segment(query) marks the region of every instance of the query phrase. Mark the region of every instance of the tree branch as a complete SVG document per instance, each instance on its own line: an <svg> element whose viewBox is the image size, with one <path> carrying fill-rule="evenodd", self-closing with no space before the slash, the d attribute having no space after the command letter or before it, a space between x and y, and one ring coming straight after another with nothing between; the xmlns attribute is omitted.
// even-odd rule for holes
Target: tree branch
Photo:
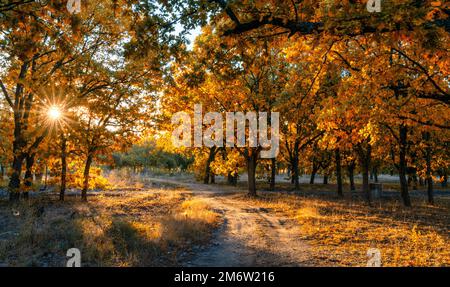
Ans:
<svg viewBox="0 0 450 287"><path fill-rule="evenodd" d="M14 106L14 105L11 98L8 93L6 88L3 83L1 79L0 80L0 85L3 93L7 101L11 108L15 107Z"/></svg>
<svg viewBox="0 0 450 287"><path fill-rule="evenodd" d="M242 34L262 27L268 25L286 29L290 32L290 36L297 34L306 35L323 32L325 26L325 22L314 22L300 21L296 15L294 20L273 16L275 15L266 15L261 18L250 20L244 23L240 22L237 16L229 6L225 0L208 0L211 2L218 4L224 11L228 17L232 20L235 25L234 27L229 29L224 32L225 36ZM418 26L408 22L407 25L394 25L390 27L379 29L376 24L372 25L365 25L362 20L370 19L370 16L361 16L357 18L347 19L343 19L339 22L344 23L352 21L360 21L362 27L357 31L343 31L343 28L337 27L326 32L339 36L349 35L350 36L355 36L374 33L377 32L379 33L394 32L402 30L412 31ZM438 19L419 24L423 29L429 29L433 27L439 27L443 28L450 33L450 18ZM294 12L296 9L295 4L294 6Z"/></svg>
<svg viewBox="0 0 450 287"><path fill-rule="evenodd" d="M419 63L408 56L407 54L400 50L395 48L392 49L397 52L405 58L411 62L416 66L425 74L428 79L437 90L447 97L449 97L450 94L442 89L434 80L425 68Z"/></svg>

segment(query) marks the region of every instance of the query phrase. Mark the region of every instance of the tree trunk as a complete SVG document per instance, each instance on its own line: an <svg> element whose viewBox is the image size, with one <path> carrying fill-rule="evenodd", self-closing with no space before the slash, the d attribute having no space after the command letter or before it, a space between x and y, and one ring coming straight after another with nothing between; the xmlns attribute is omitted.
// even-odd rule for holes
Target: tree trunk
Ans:
<svg viewBox="0 0 450 287"><path fill-rule="evenodd" d="M442 177L442 179L441 186L445 188L447 187L448 178L447 173L445 170L444 173Z"/></svg>
<svg viewBox="0 0 450 287"><path fill-rule="evenodd" d="M247 156L247 162L248 182L248 195L251 196L256 196L256 174L257 160L258 154L256 150L252 149Z"/></svg>
<svg viewBox="0 0 450 287"><path fill-rule="evenodd" d="M41 166L37 172L35 172L35 176L36 182L40 182L38 183L42 184L42 181L44 173L43 174L42 169Z"/></svg>
<svg viewBox="0 0 450 287"><path fill-rule="evenodd" d="M405 125L401 125L400 128L400 141L399 164L399 173L401 189L401 196L403 200L404 205L408 207L411 207L411 203L408 190L408 184L406 176L407 168L406 151L407 153L407 128Z"/></svg>
<svg viewBox="0 0 450 287"><path fill-rule="evenodd" d="M25 159L26 165L26 170L24 180L25 189L23 193L23 198L27 200L28 200L29 196L29 190L31 189L33 181L33 177L32 168L34 164L35 154L27 154Z"/></svg>
<svg viewBox="0 0 450 287"><path fill-rule="evenodd" d="M64 201L66 186L67 166L67 140L63 134L61 137L61 179L60 194L60 198L59 196L60 201Z"/></svg>
<svg viewBox="0 0 450 287"><path fill-rule="evenodd" d="M275 186L276 170L276 160L277 159L273 158L271 160L271 169L270 186L270 190L273 191L275 190Z"/></svg>
<svg viewBox="0 0 450 287"><path fill-rule="evenodd" d="M314 161L313 162L312 172L311 175L310 180L310 184L314 184L315 178L315 176L318 170L318 168Z"/></svg>
<svg viewBox="0 0 450 287"><path fill-rule="evenodd" d="M368 201L369 205L372 203L372 199L371 192L369 189L369 170L364 167L363 168L362 175L363 179L362 188L364 194L365 194Z"/></svg>
<svg viewBox="0 0 450 287"><path fill-rule="evenodd" d="M85 163L84 174L83 173L84 179L82 193L82 201L87 201L87 192L89 188L89 178L90 168L93 160L93 156L90 152L87 157L87 159Z"/></svg>
<svg viewBox="0 0 450 287"><path fill-rule="evenodd" d="M299 190L300 189L299 182L299 173L298 158L296 161L295 158L292 167L292 182L294 185L295 190Z"/></svg>
<svg viewBox="0 0 450 287"><path fill-rule="evenodd" d="M293 152L291 165L292 169L292 182L294 185L295 190L299 190L300 189L299 182L299 143L300 142L296 141L293 148Z"/></svg>
<svg viewBox="0 0 450 287"><path fill-rule="evenodd" d="M417 190L418 188L418 179L416 171L412 176L413 184L413 190Z"/></svg>
<svg viewBox="0 0 450 287"><path fill-rule="evenodd" d="M47 189L48 177L48 166L46 163L45 168L45 175L44 184L44 188Z"/></svg>
<svg viewBox="0 0 450 287"><path fill-rule="evenodd" d="M234 176L231 172L229 172L227 178L227 180L228 184L236 186L237 184L237 172Z"/></svg>
<svg viewBox="0 0 450 287"><path fill-rule="evenodd" d="M355 191L357 189L355 188L354 175L355 163L353 162L347 166L349 177L350 185L350 189L351 191Z"/></svg>
<svg viewBox="0 0 450 287"><path fill-rule="evenodd" d="M373 169L374 180L377 184L379 182L378 177L378 168L376 165Z"/></svg>
<svg viewBox="0 0 450 287"><path fill-rule="evenodd" d="M204 184L208 184L210 182L211 170L211 164L214 160L216 153L216 147L214 146L209 149L209 154L205 167L205 171L203 180Z"/></svg>
<svg viewBox="0 0 450 287"><path fill-rule="evenodd" d="M326 174L324 174L323 179L323 184L326 185L328 184L328 175Z"/></svg>
<svg viewBox="0 0 450 287"><path fill-rule="evenodd" d="M315 180L315 174L317 174L313 171L310 176L310 184L314 184Z"/></svg>
<svg viewBox="0 0 450 287"><path fill-rule="evenodd" d="M210 171L210 167L208 163L207 162L205 169L205 173L203 178L203 182L204 184L208 184L209 183Z"/></svg>
<svg viewBox="0 0 450 287"><path fill-rule="evenodd" d="M228 172L227 177L227 183L230 185L234 184L233 183L233 176L231 172Z"/></svg>
<svg viewBox="0 0 450 287"><path fill-rule="evenodd" d="M23 161L24 159L22 155L18 155L15 153L13 158L12 171L8 187L9 191L9 201L12 202L18 202L20 198L20 180L22 171L22 167Z"/></svg>
<svg viewBox="0 0 450 287"><path fill-rule="evenodd" d="M290 164L288 164L287 170L287 174L288 178L290 178L291 185L292 184L294 184L294 178L292 176L292 165Z"/></svg>
<svg viewBox="0 0 450 287"><path fill-rule="evenodd" d="M340 150L337 148L335 151L336 170L337 184L337 189L338 195L339 197L343 197L342 175L341 165L341 161Z"/></svg>
<svg viewBox="0 0 450 287"><path fill-rule="evenodd" d="M431 161L432 157L432 150L431 146L429 142L430 138L430 134L431 133L427 132L424 134L424 138L427 143L426 150L425 148L426 156L425 154L426 160L426 174L427 190L428 200L429 204L434 204L433 184L432 173Z"/></svg>
<svg viewBox="0 0 450 287"><path fill-rule="evenodd" d="M13 151L12 149L13 156L12 173L8 185L10 202L18 202L20 199L20 190L22 167L25 157L23 149L27 143L23 134L23 130L26 129L27 122L26 114L28 117L30 108L25 102L30 103L23 98L24 94L24 85L30 62L24 60L21 66L21 68L17 83L15 94L15 104L13 108L14 119L13 146Z"/></svg>
<svg viewBox="0 0 450 287"><path fill-rule="evenodd" d="M362 171L363 182L362 186L362 190L365 195L369 205L373 204L372 203L372 196L369 185L369 176L371 161L371 145L367 143L367 147L365 152L364 149L360 144L359 148L359 155L360 163Z"/></svg>
<svg viewBox="0 0 450 287"><path fill-rule="evenodd" d="M421 177L419 177L419 186L421 186L421 187L425 185L425 181L427 180L423 181L425 180Z"/></svg>

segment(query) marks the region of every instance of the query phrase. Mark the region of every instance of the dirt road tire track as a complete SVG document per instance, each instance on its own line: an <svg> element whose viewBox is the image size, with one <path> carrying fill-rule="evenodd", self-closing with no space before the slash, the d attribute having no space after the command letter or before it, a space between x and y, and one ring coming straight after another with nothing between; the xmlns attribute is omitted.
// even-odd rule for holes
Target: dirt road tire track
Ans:
<svg viewBox="0 0 450 287"><path fill-rule="evenodd" d="M286 266L309 266L310 257L309 246L300 239L299 227L290 219L265 209L255 207L236 197L236 189L223 186L184 182L162 179L155 179L155 181L162 181L184 187L195 196L205 201L214 209L222 214L224 222L221 228L215 232L211 244L207 247L197 252L190 258L180 262L180 266L205 267L231 267Z"/></svg>

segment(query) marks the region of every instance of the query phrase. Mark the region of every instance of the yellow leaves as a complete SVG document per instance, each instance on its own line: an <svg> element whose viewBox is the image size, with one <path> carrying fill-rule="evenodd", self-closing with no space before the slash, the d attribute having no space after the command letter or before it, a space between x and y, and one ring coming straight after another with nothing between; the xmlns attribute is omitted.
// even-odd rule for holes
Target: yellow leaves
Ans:
<svg viewBox="0 0 450 287"><path fill-rule="evenodd" d="M237 175L241 167L245 165L244 159L238 151L231 149L227 150L226 158L220 157L216 157L214 161L212 162L211 167L212 171L216 174L226 176L229 174L233 175Z"/></svg>
<svg viewBox="0 0 450 287"><path fill-rule="evenodd" d="M441 1L433 1L432 3L431 1L431 6L436 7L438 7L442 5Z"/></svg>

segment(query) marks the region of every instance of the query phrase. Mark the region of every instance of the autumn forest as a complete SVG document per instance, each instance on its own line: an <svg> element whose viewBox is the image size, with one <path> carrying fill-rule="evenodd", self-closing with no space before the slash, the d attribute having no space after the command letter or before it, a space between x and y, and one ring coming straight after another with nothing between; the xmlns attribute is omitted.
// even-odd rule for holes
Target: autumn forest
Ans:
<svg viewBox="0 0 450 287"><path fill-rule="evenodd" d="M333 266L450 266L450 190L448 184L450 169L450 8L448 1L418 0L241 0L80 0L28 0L18 1L0 0L0 266L180 266L184 267ZM78 262L71 260L70 251L81 256Z"/></svg>

